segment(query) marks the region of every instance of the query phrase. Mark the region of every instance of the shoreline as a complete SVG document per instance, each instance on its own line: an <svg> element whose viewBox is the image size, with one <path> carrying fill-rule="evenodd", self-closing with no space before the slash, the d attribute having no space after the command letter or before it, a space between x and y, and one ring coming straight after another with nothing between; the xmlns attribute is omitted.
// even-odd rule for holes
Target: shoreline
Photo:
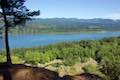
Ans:
<svg viewBox="0 0 120 80"><path fill-rule="evenodd" d="M103 30L99 31L80 31L76 32L78 31L68 32L43 32L36 34L31 34L33 33L29 34L13 34L9 33L9 35L35 35L48 34L90 34L95 33L108 32L120 32L120 30L116 31L117 30Z"/></svg>

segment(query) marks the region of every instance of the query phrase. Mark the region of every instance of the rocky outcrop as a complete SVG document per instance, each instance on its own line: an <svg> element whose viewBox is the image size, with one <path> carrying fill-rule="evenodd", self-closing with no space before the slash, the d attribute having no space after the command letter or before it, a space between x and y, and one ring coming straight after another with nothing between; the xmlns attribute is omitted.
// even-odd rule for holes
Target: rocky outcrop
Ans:
<svg viewBox="0 0 120 80"><path fill-rule="evenodd" d="M43 68L33 67L22 65L18 64L20 65L13 65L9 66L5 65L0 65L0 80L103 80L103 79L96 75L86 73L78 75L72 76L67 75L61 78L62 77L59 77L58 73L53 71L48 70Z"/></svg>

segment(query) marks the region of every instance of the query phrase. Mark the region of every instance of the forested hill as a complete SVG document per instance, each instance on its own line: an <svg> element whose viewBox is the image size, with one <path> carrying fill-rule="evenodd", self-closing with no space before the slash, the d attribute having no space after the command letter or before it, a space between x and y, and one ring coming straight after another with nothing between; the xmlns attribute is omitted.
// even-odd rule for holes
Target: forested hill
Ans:
<svg viewBox="0 0 120 80"><path fill-rule="evenodd" d="M52 27L67 28L96 28L109 29L113 28L116 29L120 29L120 20L116 20L106 19L96 19L98 18L94 19L83 19L69 18L54 18L48 19L50 18L46 19L39 19L41 18L32 20L34 24L38 24L47 26Z"/></svg>
<svg viewBox="0 0 120 80"><path fill-rule="evenodd" d="M40 18L35 18L29 21L28 22L26 26L27 27L22 27L20 26L10 30L10 33L17 34L29 34L33 33L31 34L47 33L58 33L71 32L69 33L74 32L82 32L97 31L120 31L120 20L103 19L95 18L97 19L84 19L68 18L48 18L44 19Z"/></svg>

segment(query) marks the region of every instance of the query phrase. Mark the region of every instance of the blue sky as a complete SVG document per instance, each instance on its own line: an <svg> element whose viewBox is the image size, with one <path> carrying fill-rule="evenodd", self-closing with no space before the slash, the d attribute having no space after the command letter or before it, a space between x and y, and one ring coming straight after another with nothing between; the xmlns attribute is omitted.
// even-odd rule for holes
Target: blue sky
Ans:
<svg viewBox="0 0 120 80"><path fill-rule="evenodd" d="M29 9L34 10L39 10L41 11L41 15L38 17L45 18L57 18L55 17L62 18L86 18L84 19L90 18L88 19L93 18L105 18L116 19L120 19L120 0L27 0L27 2L25 3Z"/></svg>

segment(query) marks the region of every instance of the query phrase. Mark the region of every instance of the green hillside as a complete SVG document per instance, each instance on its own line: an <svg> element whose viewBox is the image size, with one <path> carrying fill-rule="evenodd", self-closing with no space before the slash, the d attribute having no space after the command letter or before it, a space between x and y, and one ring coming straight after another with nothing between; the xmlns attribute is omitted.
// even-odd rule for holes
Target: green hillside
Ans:
<svg viewBox="0 0 120 80"><path fill-rule="evenodd" d="M120 31L120 20L103 19L80 19L68 18L70 19L64 18L57 18L45 19L41 19L37 18L39 19L33 19L27 22L26 25L22 26L17 26L13 28L12 29L11 27L9 32L13 34L33 34L48 33L82 33L89 32L104 31Z"/></svg>
<svg viewBox="0 0 120 80"><path fill-rule="evenodd" d="M120 68L120 37L116 37L118 38L111 38L100 40L89 40L77 42L63 43L56 44L40 47L17 49L13 49L12 52L12 59L13 63L23 63L29 65L33 65L41 67L44 67L48 69L56 71L61 75L67 74L72 75L81 73L85 72L89 73L93 73L101 76L105 78L107 79L105 80L119 80L120 78ZM5 61L5 54L0 53L0 62Z"/></svg>

